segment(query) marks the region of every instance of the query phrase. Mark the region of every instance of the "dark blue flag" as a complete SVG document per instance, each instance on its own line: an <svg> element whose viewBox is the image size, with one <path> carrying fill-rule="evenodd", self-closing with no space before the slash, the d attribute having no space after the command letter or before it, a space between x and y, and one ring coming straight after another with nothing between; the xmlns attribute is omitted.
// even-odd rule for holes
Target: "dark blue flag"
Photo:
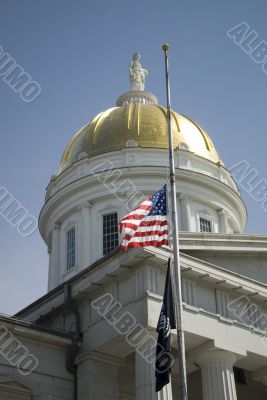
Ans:
<svg viewBox="0 0 267 400"><path fill-rule="evenodd" d="M170 264L171 260L169 258L165 286L163 303L157 327L158 337L156 352L155 372L156 380L156 392L160 391L164 386L170 382L170 378L171 368L173 364L174 360L171 354L171 329L176 329L174 308L172 290L171 277Z"/></svg>

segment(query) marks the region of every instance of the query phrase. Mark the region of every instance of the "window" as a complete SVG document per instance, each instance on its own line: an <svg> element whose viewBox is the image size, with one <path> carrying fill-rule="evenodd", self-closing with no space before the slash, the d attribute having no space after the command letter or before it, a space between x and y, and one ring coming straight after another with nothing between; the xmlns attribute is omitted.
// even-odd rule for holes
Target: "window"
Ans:
<svg viewBox="0 0 267 400"><path fill-rule="evenodd" d="M189 149L187 144L185 143L180 143L178 147L180 150L188 151Z"/></svg>
<svg viewBox="0 0 267 400"><path fill-rule="evenodd" d="M74 267L75 267L76 260L75 247L75 228L72 228L66 232L66 236L67 246L66 245L67 253L67 270L69 270Z"/></svg>
<svg viewBox="0 0 267 400"><path fill-rule="evenodd" d="M126 147L130 148L131 147L137 147L137 142L134 140L131 139L126 142Z"/></svg>
<svg viewBox="0 0 267 400"><path fill-rule="evenodd" d="M117 212L116 212L104 215L103 216L103 255L107 254L111 251L118 246L119 242L118 233L118 216Z"/></svg>
<svg viewBox="0 0 267 400"><path fill-rule="evenodd" d="M199 219L200 225L200 232L209 232L213 231L211 229L211 221L207 219L200 217L200 221Z"/></svg>

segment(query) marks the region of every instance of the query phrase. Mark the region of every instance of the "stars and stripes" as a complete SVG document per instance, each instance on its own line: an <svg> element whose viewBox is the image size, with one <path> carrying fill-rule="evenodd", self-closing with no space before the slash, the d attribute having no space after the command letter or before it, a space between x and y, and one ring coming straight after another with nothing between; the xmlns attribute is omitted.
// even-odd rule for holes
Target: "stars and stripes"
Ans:
<svg viewBox="0 0 267 400"><path fill-rule="evenodd" d="M167 219L166 190L167 185L164 185L161 189L148 198L147 198L137 207L120 221L119 228L121 233L123 231L123 240L120 247L123 250L127 250L128 248L137 247L154 246L158 247L164 245L168 245L168 223Z"/></svg>

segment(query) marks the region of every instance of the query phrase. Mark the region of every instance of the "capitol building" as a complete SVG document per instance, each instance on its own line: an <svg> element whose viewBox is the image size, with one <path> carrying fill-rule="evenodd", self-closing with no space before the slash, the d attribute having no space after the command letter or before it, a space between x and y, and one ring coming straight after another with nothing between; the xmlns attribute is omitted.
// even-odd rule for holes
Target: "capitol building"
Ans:
<svg viewBox="0 0 267 400"><path fill-rule="evenodd" d="M118 222L147 196L160 189L169 177L168 129L166 108L158 103L157 97L136 82L130 68L131 90L119 96L115 104L98 114L75 134L63 153L58 172L52 176L46 190L45 201L39 217L39 229L49 255L48 292L14 316L0 316L0 400L167 400L178 399L178 372L176 331L172 330L172 351L175 361L172 369L171 382L159 393L155 392L155 376L153 358L157 336L155 331L161 307L168 259L172 253L171 246L150 247L119 251L121 236L118 230ZM207 132L191 118L172 111L172 117L178 211L187 379L189 400L267 400L267 236L245 234L247 211L236 183ZM129 335L125 313L132 315L136 322ZM135 54L131 63L139 61L139 55ZM107 307L110 311L104 315L102 311Z"/></svg>

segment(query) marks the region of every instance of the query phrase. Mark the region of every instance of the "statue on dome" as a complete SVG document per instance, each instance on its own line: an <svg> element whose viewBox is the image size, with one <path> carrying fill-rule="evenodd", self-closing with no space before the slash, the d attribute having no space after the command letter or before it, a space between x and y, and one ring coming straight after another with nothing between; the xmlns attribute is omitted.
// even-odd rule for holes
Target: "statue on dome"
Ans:
<svg viewBox="0 0 267 400"><path fill-rule="evenodd" d="M148 74L147 70L142 68L140 61L139 63L140 58L140 54L138 53L134 53L130 65L129 69L131 86L131 90L134 91L144 91L145 85L145 79Z"/></svg>

